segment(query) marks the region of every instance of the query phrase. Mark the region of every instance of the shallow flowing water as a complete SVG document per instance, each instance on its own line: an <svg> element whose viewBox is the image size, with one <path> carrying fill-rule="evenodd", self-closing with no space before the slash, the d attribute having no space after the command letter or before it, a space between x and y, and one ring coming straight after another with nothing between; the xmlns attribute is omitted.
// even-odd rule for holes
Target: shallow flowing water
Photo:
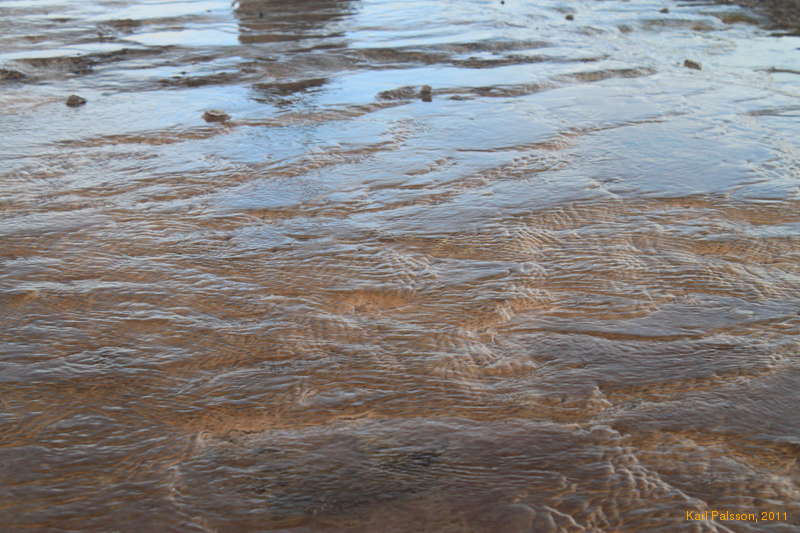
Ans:
<svg viewBox="0 0 800 533"><path fill-rule="evenodd" d="M0 526L3 531L348 532L800 532L800 80L800 37L774 27L763 15L730 5L639 0L495 0L139 1L3 0L0 4ZM702 510L754 513L755 520L690 515ZM205 123L203 112L222 109L231 120ZM73 92L88 100L78 108L64 105Z"/></svg>

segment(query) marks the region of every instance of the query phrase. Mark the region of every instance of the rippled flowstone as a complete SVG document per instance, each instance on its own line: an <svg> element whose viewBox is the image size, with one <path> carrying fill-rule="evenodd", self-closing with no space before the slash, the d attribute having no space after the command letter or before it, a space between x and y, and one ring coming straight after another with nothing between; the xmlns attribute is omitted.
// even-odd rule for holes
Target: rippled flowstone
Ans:
<svg viewBox="0 0 800 533"><path fill-rule="evenodd" d="M231 117L226 113L222 111L218 110L207 110L203 115L203 119L207 122L224 122L229 121Z"/></svg>
<svg viewBox="0 0 800 533"><path fill-rule="evenodd" d="M686 59L683 64L684 67L696 70L702 70L700 63L694 61L689 59Z"/></svg>
<svg viewBox="0 0 800 533"><path fill-rule="evenodd" d="M78 107L86 104L87 100L84 98L73 94L68 97L66 101L66 105L70 107Z"/></svg>

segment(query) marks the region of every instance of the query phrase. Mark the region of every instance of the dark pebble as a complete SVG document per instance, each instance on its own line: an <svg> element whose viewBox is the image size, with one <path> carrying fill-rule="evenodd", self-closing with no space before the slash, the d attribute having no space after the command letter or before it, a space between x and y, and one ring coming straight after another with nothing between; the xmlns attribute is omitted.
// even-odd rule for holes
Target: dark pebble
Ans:
<svg viewBox="0 0 800 533"><path fill-rule="evenodd" d="M428 102L432 101L432 90L431 86L427 85L423 85L420 89L419 94L420 97L423 101Z"/></svg>
<svg viewBox="0 0 800 533"><path fill-rule="evenodd" d="M696 70L701 70L702 68L700 64L700 63L687 59L686 59L683 64L684 67Z"/></svg>
<svg viewBox="0 0 800 533"><path fill-rule="evenodd" d="M208 122L224 122L229 120L230 116L226 113L222 111L216 110L208 110L203 115L203 119Z"/></svg>
<svg viewBox="0 0 800 533"><path fill-rule="evenodd" d="M566 21L567 20L572 21L574 20L574 16L571 14L569 14L565 16Z"/></svg>
<svg viewBox="0 0 800 533"><path fill-rule="evenodd" d="M665 7L660 10L660 13L666 14L670 12L670 10L669 9Z"/></svg>
<svg viewBox="0 0 800 533"><path fill-rule="evenodd" d="M77 95L72 94L68 97L66 101L66 105L70 107L78 107L86 104L87 100Z"/></svg>

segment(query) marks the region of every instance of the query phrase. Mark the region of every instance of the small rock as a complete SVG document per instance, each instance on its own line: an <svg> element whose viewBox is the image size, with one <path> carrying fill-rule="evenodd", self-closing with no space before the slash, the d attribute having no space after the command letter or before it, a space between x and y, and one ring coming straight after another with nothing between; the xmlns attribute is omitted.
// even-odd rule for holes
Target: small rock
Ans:
<svg viewBox="0 0 800 533"><path fill-rule="evenodd" d="M668 14L670 11L669 9L665 7L660 10L660 13L664 14Z"/></svg>
<svg viewBox="0 0 800 533"><path fill-rule="evenodd" d="M419 95L422 100L426 102L432 102L432 89L430 85L424 85L420 88Z"/></svg>
<svg viewBox="0 0 800 533"><path fill-rule="evenodd" d="M565 17L565 19L569 21L573 21L574 19L574 15L570 14L567 14Z"/></svg>
<svg viewBox="0 0 800 533"><path fill-rule="evenodd" d="M218 110L207 110L203 115L204 120L208 122L224 122L229 121L231 117L226 113L222 111Z"/></svg>
<svg viewBox="0 0 800 533"><path fill-rule="evenodd" d="M86 104L87 100L82 97L73 94L68 97L66 101L66 105L70 107L78 107Z"/></svg>
<svg viewBox="0 0 800 533"><path fill-rule="evenodd" d="M686 59L683 64L684 67L696 70L702 70L700 63L687 59Z"/></svg>

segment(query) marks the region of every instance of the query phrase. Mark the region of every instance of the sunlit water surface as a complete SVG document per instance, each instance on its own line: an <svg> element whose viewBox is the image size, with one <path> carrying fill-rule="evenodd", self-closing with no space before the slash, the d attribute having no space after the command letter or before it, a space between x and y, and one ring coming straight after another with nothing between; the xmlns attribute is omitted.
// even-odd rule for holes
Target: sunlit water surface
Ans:
<svg viewBox="0 0 800 533"><path fill-rule="evenodd" d="M0 522L4 531L235 532L800 532L800 127L800 38L775 29L758 14L728 5L639 0L435 0L185 1L0 1L0 344ZM686 511L780 512L776 521L686 520ZM206 124L201 116L211 108L227 112L230 121ZM63 104L73 92L89 100L79 108ZM702 71L683 67L686 58L700 63Z"/></svg>

